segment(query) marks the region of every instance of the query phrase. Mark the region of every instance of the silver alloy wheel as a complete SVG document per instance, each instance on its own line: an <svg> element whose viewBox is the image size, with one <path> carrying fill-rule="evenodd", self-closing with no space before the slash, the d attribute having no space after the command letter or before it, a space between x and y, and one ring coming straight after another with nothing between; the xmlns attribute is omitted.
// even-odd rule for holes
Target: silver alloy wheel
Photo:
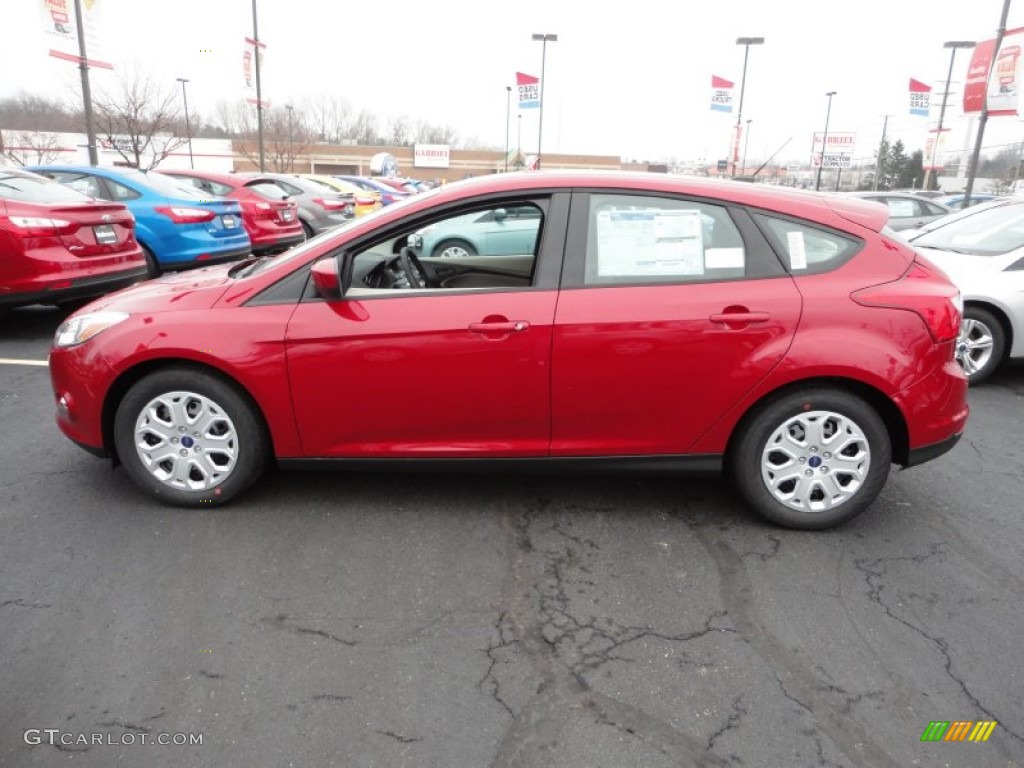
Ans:
<svg viewBox="0 0 1024 768"><path fill-rule="evenodd" d="M204 491L223 483L235 468L239 450L237 433L234 424L223 408L207 397L188 391L172 391L153 398L141 411L135 424L135 444L138 455L144 467L160 482L175 489L191 491Z"/></svg>
<svg viewBox="0 0 1024 768"><path fill-rule="evenodd" d="M461 258L468 257L469 253L465 247L453 243L442 250L439 255L442 258Z"/></svg>
<svg viewBox="0 0 1024 768"><path fill-rule="evenodd" d="M761 474L766 487L773 497L790 508L803 511L825 511L844 503L854 497L868 477L871 457L869 442L862 428L847 417L832 411L808 411L790 417L772 432L762 451Z"/></svg>
<svg viewBox="0 0 1024 768"><path fill-rule="evenodd" d="M964 318L961 323L960 329L956 344L956 358L968 376L972 376L987 366L992 358L994 341L992 331L986 323L973 318Z"/></svg>

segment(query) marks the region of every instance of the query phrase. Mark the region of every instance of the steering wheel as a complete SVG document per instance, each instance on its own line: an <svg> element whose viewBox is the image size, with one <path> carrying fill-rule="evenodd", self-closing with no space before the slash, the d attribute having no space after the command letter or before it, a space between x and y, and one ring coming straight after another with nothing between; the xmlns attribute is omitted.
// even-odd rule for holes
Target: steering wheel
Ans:
<svg viewBox="0 0 1024 768"><path fill-rule="evenodd" d="M428 281L426 272L413 250L408 247L402 247L398 256L398 261L411 289L423 289L428 287Z"/></svg>

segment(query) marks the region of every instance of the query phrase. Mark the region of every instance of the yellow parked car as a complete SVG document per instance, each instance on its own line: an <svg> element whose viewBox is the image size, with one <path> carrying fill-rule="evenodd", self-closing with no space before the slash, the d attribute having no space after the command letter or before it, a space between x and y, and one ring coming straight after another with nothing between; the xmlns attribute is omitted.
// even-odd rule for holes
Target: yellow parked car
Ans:
<svg viewBox="0 0 1024 768"><path fill-rule="evenodd" d="M349 193L355 195L355 216L359 217L378 209L382 206L380 194L362 189L351 183L328 175L306 174L301 174L302 177L318 183L336 192Z"/></svg>

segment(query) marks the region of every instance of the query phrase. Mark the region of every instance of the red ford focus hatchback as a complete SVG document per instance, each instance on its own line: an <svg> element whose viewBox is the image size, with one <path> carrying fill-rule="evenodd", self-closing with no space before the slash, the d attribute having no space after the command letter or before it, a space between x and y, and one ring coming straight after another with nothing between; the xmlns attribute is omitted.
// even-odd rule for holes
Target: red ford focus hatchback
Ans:
<svg viewBox="0 0 1024 768"><path fill-rule="evenodd" d="M98 201L41 176L14 168L0 167L0 313L11 307L37 303L62 304L95 297L145 279L147 275L146 261L135 236L135 220L124 204Z"/></svg>
<svg viewBox="0 0 1024 768"><path fill-rule="evenodd" d="M893 463L908 467L939 456L954 445L967 423L966 378L953 357L960 316L958 291L941 272L887 233L885 207L857 199L778 190L755 185L653 175L544 173L474 179L427 192L319 236L275 260L254 259L152 281L91 304L58 328L50 360L59 426L67 436L95 454L114 457L146 492L169 503L192 506L226 502L250 486L273 459L283 465L411 468L441 460L454 467L553 466L598 471L608 467L686 471L728 470L748 504L776 523L797 528L827 528L857 515L876 498ZM486 251L458 257L434 257L420 250L430 227L472 227Z"/></svg>

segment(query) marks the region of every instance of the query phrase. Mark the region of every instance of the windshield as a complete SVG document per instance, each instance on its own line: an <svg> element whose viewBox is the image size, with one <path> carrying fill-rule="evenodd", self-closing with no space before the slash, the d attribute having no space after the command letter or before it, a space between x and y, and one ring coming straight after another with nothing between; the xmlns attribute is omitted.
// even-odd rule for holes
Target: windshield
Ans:
<svg viewBox="0 0 1024 768"><path fill-rule="evenodd" d="M0 198L35 203L73 203L92 202L91 198L69 187L42 177L20 173L14 173L0 169Z"/></svg>
<svg viewBox="0 0 1024 768"><path fill-rule="evenodd" d="M975 255L988 256L1000 255L1024 246L1024 203L1014 203L978 211L972 215L966 216L914 239L912 244L917 247L925 247Z"/></svg>

